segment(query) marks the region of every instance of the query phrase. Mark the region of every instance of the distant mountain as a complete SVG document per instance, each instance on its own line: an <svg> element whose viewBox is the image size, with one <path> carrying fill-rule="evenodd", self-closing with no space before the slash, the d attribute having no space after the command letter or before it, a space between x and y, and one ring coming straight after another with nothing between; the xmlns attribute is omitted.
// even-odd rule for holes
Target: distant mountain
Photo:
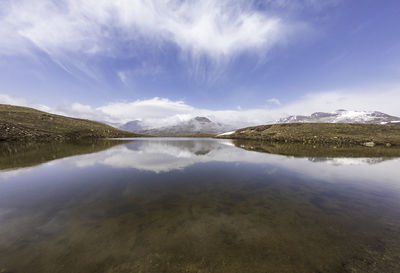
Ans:
<svg viewBox="0 0 400 273"><path fill-rule="evenodd" d="M141 121L139 120L135 120L126 123L121 126L119 126L119 129L126 131L135 132L141 131L143 130L143 126L141 125Z"/></svg>
<svg viewBox="0 0 400 273"><path fill-rule="evenodd" d="M276 123L358 123L379 124L396 123L400 123L400 117L392 116L381 112L375 111L350 111L341 109L334 112L329 113L323 112L315 112L309 116L299 115L295 115L280 119Z"/></svg>
<svg viewBox="0 0 400 273"><path fill-rule="evenodd" d="M208 117L199 117L199 116L189 120L181 122L175 125L156 128L147 129L142 127L139 121L132 121L125 124L118 128L128 131L132 131L151 135L156 136L182 136L191 135L218 134L234 129L232 126L211 121Z"/></svg>

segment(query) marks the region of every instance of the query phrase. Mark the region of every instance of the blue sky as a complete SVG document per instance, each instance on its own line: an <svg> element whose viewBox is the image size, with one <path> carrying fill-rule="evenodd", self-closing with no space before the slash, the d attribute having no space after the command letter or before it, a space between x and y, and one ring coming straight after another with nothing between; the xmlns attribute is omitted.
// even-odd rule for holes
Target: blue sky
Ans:
<svg viewBox="0 0 400 273"><path fill-rule="evenodd" d="M183 1L139 0L66 0L56 1L2 0L0 6L0 102L26 105L58 113L113 122L123 122L134 119L144 120L151 124L161 124L189 118L200 114L209 116L221 121L252 123L262 123L289 114L305 114L314 111L332 111L339 108L354 110L379 110L400 116L400 85L400 2L393 0L384 1L372 0L290 0L202 0Z"/></svg>

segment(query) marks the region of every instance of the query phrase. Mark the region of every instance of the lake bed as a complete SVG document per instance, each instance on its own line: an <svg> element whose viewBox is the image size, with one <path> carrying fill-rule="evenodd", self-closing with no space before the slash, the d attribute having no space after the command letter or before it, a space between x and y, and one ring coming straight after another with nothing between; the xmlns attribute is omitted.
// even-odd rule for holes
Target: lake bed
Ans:
<svg viewBox="0 0 400 273"><path fill-rule="evenodd" d="M261 153L256 144L206 138L140 138L81 144L62 144L20 148L12 146L2 147L0 170L0 272L203 272L400 272L400 159L394 156L369 156L363 153L359 156L307 154L300 151L297 156L268 153L264 145Z"/></svg>

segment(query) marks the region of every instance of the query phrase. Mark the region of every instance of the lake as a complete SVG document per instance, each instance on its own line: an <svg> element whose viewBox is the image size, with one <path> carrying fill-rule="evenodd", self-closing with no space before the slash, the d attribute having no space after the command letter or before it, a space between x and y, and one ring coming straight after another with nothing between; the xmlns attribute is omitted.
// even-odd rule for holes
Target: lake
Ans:
<svg viewBox="0 0 400 273"><path fill-rule="evenodd" d="M230 272L275 272L400 272L400 160L394 148L368 148L314 147L298 145L272 145L267 143L198 138L139 138L63 144L36 144L0 143L0 273L7 273L136 272Z"/></svg>

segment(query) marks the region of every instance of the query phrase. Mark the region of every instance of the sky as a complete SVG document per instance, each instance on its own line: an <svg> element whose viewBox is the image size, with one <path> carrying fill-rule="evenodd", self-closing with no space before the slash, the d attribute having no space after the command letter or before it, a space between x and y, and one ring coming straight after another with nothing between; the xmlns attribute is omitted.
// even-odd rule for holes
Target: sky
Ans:
<svg viewBox="0 0 400 273"><path fill-rule="evenodd" d="M400 116L400 3L396 0L193 0L189 1L177 0L0 0L0 103L22 105L61 114L115 123L138 120L155 127L188 119L200 115L222 122L243 125L267 123L291 114L310 114L316 111L333 111L338 109L378 111Z"/></svg>

